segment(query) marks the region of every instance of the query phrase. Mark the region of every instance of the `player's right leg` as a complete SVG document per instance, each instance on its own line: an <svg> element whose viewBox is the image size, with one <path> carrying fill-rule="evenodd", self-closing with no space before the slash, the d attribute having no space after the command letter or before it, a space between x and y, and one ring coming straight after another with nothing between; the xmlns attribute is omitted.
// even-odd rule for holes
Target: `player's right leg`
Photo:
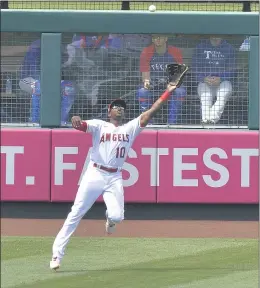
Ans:
<svg viewBox="0 0 260 288"><path fill-rule="evenodd" d="M53 250L52 259L50 263L50 268L55 270L60 267L60 262L64 255L66 246L68 243L70 238L76 229L78 225L82 218L86 213L92 206L97 199L102 193L105 185L105 181L102 174L96 169L90 165L83 177L81 182L73 205L71 211L68 215L66 219L53 244L52 252Z"/></svg>
<svg viewBox="0 0 260 288"><path fill-rule="evenodd" d="M198 88L198 95L200 98L201 105L202 123L209 123L210 119L210 110L212 106L213 96L211 89L209 85L205 83L199 83Z"/></svg>
<svg viewBox="0 0 260 288"><path fill-rule="evenodd" d="M139 87L138 91L137 89L136 97L139 103L140 111L143 112L149 109L151 105L151 101L152 95L151 91L142 87L141 88Z"/></svg>

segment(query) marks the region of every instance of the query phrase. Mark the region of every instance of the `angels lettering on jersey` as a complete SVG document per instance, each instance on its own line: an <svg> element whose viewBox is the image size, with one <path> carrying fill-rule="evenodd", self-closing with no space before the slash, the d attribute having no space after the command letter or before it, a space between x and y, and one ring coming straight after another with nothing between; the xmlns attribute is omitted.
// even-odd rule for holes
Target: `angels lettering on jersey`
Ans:
<svg viewBox="0 0 260 288"><path fill-rule="evenodd" d="M122 167L130 149L137 135L144 129L140 127L140 116L121 126L116 126L113 124L105 121L99 120L87 120L87 132L92 134L92 144L93 146L90 157L90 160L100 165L103 165L107 167L114 167L118 168Z"/></svg>
<svg viewBox="0 0 260 288"><path fill-rule="evenodd" d="M101 136L99 144L103 142L109 141L120 142L125 142L129 143L129 139L130 135L129 134L125 134L119 133L120 134L110 133L103 133Z"/></svg>

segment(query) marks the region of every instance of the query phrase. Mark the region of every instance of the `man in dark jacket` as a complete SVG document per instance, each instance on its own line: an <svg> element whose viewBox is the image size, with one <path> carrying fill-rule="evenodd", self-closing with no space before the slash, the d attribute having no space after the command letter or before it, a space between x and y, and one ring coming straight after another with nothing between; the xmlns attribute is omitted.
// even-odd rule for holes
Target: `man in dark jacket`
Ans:
<svg viewBox="0 0 260 288"><path fill-rule="evenodd" d="M202 40L195 49L192 61L192 71L198 85L198 92L201 102L202 123L217 123L221 117L225 107L225 105L232 93L232 84L236 76L235 71L236 62L235 55L235 49L229 43L218 36L212 36L207 40ZM213 105L215 97L217 99Z"/></svg>

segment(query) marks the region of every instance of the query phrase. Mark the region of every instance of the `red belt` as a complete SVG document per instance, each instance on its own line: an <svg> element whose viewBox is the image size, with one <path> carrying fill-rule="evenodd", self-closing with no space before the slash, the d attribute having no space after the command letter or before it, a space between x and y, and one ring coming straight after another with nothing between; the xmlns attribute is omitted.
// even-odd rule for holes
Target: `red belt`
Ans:
<svg viewBox="0 0 260 288"><path fill-rule="evenodd" d="M99 165L96 163L94 163L93 166L98 168L107 172L114 173L118 171L118 168L111 168L100 165Z"/></svg>

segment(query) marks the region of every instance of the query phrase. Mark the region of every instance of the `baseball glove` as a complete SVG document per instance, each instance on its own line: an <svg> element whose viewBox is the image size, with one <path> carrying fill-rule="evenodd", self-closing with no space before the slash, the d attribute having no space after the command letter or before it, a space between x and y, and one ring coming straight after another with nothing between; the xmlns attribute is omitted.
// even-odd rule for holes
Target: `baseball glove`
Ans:
<svg viewBox="0 0 260 288"><path fill-rule="evenodd" d="M185 75L189 69L189 67L184 64L168 64L166 70L168 74L168 83L173 86L180 87L184 79Z"/></svg>

